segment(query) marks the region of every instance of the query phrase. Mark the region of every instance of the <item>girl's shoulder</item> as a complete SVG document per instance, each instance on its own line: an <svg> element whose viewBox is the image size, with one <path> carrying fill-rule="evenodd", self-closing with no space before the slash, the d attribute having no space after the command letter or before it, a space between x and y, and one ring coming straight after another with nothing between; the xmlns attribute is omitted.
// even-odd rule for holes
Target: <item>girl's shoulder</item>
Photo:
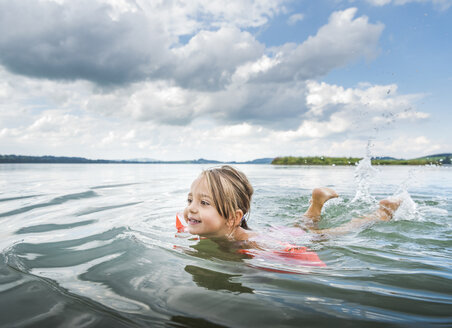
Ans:
<svg viewBox="0 0 452 328"><path fill-rule="evenodd" d="M250 239L256 238L259 234L257 232L243 229L244 228L239 227L234 234L234 240L241 242L245 242L250 241Z"/></svg>

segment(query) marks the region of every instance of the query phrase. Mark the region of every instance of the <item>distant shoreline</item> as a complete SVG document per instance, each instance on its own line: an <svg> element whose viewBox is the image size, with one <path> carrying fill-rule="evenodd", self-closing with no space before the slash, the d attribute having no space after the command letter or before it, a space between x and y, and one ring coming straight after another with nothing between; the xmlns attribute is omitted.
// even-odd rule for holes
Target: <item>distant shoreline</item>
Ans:
<svg viewBox="0 0 452 328"><path fill-rule="evenodd" d="M293 157L289 156L287 157L278 157L273 160L271 164L274 165L307 165L311 166L315 165L324 166L342 166L357 165L362 158L352 157L326 157L322 156L308 157ZM446 153L442 154L431 155L419 158L411 159L399 159L388 157L376 157L371 159L372 165L436 165L451 164L452 153Z"/></svg>
<svg viewBox="0 0 452 328"><path fill-rule="evenodd" d="M249 161L239 162L233 161L227 162L203 159L191 160L170 161L154 160L117 160L89 159L81 157L48 156L37 156L15 155L0 155L0 163L23 164L76 164L270 164L274 158L262 158Z"/></svg>
<svg viewBox="0 0 452 328"><path fill-rule="evenodd" d="M323 156L305 157L296 157L290 156L271 158L262 158L244 162L230 161L229 162L203 159L191 160L168 161L144 159L138 160L117 160L89 159L81 157L47 156L4 155L0 155L0 163L21 164L95 164L214 164L260 164L283 165L320 166L345 166L356 165L363 157L327 157ZM436 165L451 164L452 153L439 154L431 155L419 158L409 159L400 159L389 157L375 157L371 159L372 165Z"/></svg>

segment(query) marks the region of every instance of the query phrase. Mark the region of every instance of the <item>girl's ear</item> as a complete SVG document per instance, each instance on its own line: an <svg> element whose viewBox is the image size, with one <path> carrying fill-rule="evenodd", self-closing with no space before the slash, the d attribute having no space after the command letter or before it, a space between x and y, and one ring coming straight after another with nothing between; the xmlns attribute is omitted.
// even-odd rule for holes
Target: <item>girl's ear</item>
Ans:
<svg viewBox="0 0 452 328"><path fill-rule="evenodd" d="M239 209L235 211L233 221L233 226L235 227L239 227L241 225L241 221L244 215L242 210Z"/></svg>
<svg viewBox="0 0 452 328"><path fill-rule="evenodd" d="M227 225L232 228L232 227L236 227L240 226L242 217L243 217L243 211L239 209L235 211L234 215L229 218L229 220L227 220Z"/></svg>

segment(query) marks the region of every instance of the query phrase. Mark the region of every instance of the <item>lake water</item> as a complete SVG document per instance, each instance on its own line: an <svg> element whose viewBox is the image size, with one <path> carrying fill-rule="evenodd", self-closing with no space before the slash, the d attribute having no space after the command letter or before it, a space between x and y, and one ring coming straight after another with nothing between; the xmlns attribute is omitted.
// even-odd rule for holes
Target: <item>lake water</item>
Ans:
<svg viewBox="0 0 452 328"><path fill-rule="evenodd" d="M326 204L321 226L331 228L375 209L378 200L397 194L405 200L392 221L377 223L342 236L318 239L309 234L299 237L279 235L273 237L315 250L327 267L306 266L301 263L249 258L207 239L197 240L190 236L175 233L175 214L183 209L190 184L206 166L196 165L7 164L0 167L0 327L142 327L340 327L345 326L374 327L443 327L452 325L452 167L381 167L377 170L363 164L358 167L277 167L269 165L236 165L247 174L255 189L249 226L265 235L275 226L291 227L300 223L300 216L307 209L311 188L318 186L330 186L342 196Z"/></svg>

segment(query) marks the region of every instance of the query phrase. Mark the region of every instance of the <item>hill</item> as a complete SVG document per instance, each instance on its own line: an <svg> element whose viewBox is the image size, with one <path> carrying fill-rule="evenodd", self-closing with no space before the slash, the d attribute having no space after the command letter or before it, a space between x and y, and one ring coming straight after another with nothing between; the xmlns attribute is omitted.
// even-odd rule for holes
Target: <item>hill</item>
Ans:
<svg viewBox="0 0 452 328"><path fill-rule="evenodd" d="M49 155L43 156L36 156L14 155L0 155L0 163L115 163L120 161L102 160L92 160L80 157L69 157L47 156Z"/></svg>
<svg viewBox="0 0 452 328"><path fill-rule="evenodd" d="M96 159L94 160L81 157L45 156L10 155L0 155L0 163L70 163L87 164L91 163L110 164L270 164L273 158L264 158L243 162L225 162L200 158L195 160L167 161L139 158L141 159L123 160L108 160Z"/></svg>

